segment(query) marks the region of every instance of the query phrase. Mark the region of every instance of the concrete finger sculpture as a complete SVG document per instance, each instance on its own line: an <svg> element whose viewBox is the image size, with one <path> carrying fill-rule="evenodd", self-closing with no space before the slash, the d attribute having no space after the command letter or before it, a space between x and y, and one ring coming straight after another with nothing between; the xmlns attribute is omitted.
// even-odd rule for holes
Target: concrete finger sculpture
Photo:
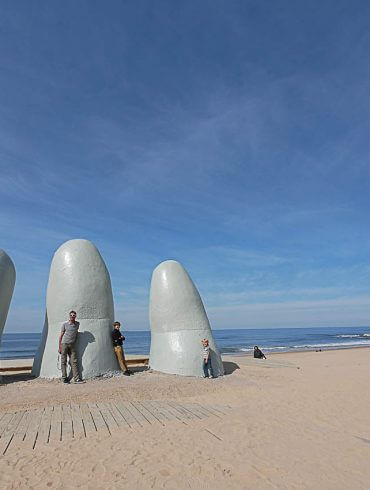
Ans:
<svg viewBox="0 0 370 490"><path fill-rule="evenodd" d="M65 243L56 251L51 265L47 290L45 322L41 344L35 359L32 371L34 375L49 378L61 377L61 373L57 367L58 341L62 323L68 320L69 311L75 310L80 324L76 347L80 375L86 379L119 369L117 364L112 345L111 334L114 311L111 283L109 274L104 262L97 248L89 240L75 239Z"/></svg>
<svg viewBox="0 0 370 490"><path fill-rule="evenodd" d="M9 257L4 250L0 249L0 341L7 317L8 312L14 289L16 274L14 265L12 261Z"/></svg>
<svg viewBox="0 0 370 490"><path fill-rule="evenodd" d="M203 338L208 338L211 351L211 361L215 377L223 374L223 367L221 357L214 340L208 319L199 293L187 272L180 263L171 260L160 263L153 272L150 293L150 319L151 337L150 358L149 363L151 368L162 372L187 376L203 376L202 359L203 348L201 342Z"/></svg>

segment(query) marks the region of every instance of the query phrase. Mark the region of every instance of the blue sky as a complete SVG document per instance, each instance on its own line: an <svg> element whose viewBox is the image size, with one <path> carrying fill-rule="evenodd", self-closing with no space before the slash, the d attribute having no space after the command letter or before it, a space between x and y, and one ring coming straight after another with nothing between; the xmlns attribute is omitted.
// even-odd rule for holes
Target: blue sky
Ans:
<svg viewBox="0 0 370 490"><path fill-rule="evenodd" d="M43 322L48 271L53 253L66 239L87 238L97 245L111 273L117 318L129 329L148 329L148 305L151 270L166 258L180 260L198 286L213 328L333 326L369 325L370 311L369 144L370 124L370 3L363 1L185 1L1 1L0 32L0 246L13 258L17 271L17 282L5 331L41 331Z"/></svg>

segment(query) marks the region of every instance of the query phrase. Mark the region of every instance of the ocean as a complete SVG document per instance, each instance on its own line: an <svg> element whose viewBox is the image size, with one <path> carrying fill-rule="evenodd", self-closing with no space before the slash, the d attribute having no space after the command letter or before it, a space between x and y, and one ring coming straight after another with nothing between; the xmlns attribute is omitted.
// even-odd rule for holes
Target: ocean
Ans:
<svg viewBox="0 0 370 490"><path fill-rule="evenodd" d="M251 355L254 345L258 345L265 353L291 351L300 351L321 349L325 350L365 346L370 346L370 327L328 327L326 328L292 328L258 329L227 329L213 330L214 336L221 353L231 355ZM0 359L11 359L30 358L34 357L41 338L41 333L3 333L0 351ZM150 347L150 331L124 331L126 341L124 347L125 353L148 355Z"/></svg>

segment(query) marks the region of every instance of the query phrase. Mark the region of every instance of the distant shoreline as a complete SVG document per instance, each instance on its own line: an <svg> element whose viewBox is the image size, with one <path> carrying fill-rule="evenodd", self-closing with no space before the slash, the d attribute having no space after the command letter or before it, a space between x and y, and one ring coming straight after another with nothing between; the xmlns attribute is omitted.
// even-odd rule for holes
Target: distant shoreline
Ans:
<svg viewBox="0 0 370 490"><path fill-rule="evenodd" d="M289 352L301 352L339 350L370 346L370 329L366 327L348 327L344 328L302 328L250 329L213 329L213 337L222 355L234 356L253 356L253 346L257 344L266 355ZM33 358L38 350L42 335L38 333L22 334L17 333L9 334L4 333L0 347L0 360L9 360ZM130 331L125 331L126 339L124 350L126 355L149 355L151 338L150 331Z"/></svg>
<svg viewBox="0 0 370 490"><path fill-rule="evenodd" d="M283 351L276 351L270 352L266 351L266 356L288 354L297 354L315 352L325 352L341 350L346 350L369 349L370 345L360 345L358 346L349 346L337 347L333 348L309 349L299 349ZM0 358L0 367L5 367L26 365L30 365L34 362L34 357L29 357L25 358ZM253 357L253 352L247 353L239 353L221 353L221 357ZM149 354L133 354L124 356L128 359L134 359L138 357L149 357Z"/></svg>
<svg viewBox="0 0 370 490"><path fill-rule="evenodd" d="M370 348L370 345L354 345L350 346L333 347L315 348L303 348L301 349L297 348L293 350L285 350L273 351L263 350L268 356L272 355L289 354L296 354L312 352L325 352L341 350L362 349ZM253 351L249 352L221 353L222 356L239 357L253 357Z"/></svg>

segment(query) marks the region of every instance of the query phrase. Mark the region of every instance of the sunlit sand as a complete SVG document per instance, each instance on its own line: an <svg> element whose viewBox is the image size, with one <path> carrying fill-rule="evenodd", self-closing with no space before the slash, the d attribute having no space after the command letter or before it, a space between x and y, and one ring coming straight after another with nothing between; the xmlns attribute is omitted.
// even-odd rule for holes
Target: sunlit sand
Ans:
<svg viewBox="0 0 370 490"><path fill-rule="evenodd" d="M1 459L0 484L2 488L108 488L334 488L367 488L370 475L369 456L370 444L369 348L321 352L276 354L258 362L250 358L224 357L226 376L213 380L181 377L139 370L134 376L92 380L83 385L64 385L55 380L29 379L27 373L4 376L5 383L1 387L0 412L10 414L31 411L63 410L63 406L86 413L86 407L92 407L94 417L99 406L110 430L96 428L91 422L84 433L79 425L69 431L61 442L57 437L48 441L40 426L40 441L34 446L19 443L9 447ZM154 418L151 423L126 425L115 409L121 407L121 415L130 402L133 407L150 409ZM33 425L33 435L39 430Z"/></svg>

